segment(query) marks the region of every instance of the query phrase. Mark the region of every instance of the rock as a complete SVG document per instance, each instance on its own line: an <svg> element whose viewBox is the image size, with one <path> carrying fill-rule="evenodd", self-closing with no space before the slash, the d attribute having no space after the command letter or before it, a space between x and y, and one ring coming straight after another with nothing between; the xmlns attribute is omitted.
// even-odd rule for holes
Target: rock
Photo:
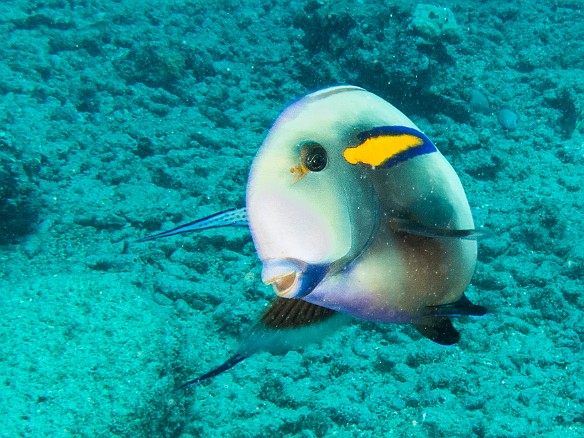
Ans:
<svg viewBox="0 0 584 438"><path fill-rule="evenodd" d="M450 43L459 43L462 39L462 32L457 24L453 13L447 8L440 7L426 4L418 4L414 12L411 24L411 28L422 37L421 43L433 45L439 43L445 42Z"/></svg>

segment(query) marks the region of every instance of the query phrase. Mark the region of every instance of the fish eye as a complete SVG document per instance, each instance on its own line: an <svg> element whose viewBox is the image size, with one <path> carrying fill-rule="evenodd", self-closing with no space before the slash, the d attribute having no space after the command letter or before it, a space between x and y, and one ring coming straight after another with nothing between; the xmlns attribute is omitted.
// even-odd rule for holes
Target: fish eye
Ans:
<svg viewBox="0 0 584 438"><path fill-rule="evenodd" d="M309 143L304 145L301 150L301 154L302 164L309 170L313 172L318 172L322 170L326 167L328 160L326 151L323 146L317 143Z"/></svg>

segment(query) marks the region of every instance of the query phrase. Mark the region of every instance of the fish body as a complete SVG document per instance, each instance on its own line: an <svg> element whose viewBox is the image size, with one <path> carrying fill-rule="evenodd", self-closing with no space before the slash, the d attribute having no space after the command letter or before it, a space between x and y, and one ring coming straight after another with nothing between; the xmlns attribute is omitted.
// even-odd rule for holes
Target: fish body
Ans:
<svg viewBox="0 0 584 438"><path fill-rule="evenodd" d="M470 208L461 183L453 168L430 140L409 118L380 97L354 86L339 86L324 89L308 95L293 103L278 117L253 161L246 190L246 207L219 213L139 240L144 241L187 232L227 226L249 226L254 244L262 264L262 281L273 286L277 297L241 343L236 354L220 366L184 385L202 382L228 369L258 351L281 353L313 341L318 341L352 317L383 323L410 323L424 336L439 344L450 345L460 339L449 317L464 315L482 316L487 310L471 303L464 294L475 270L479 232L475 230Z"/></svg>
<svg viewBox="0 0 584 438"><path fill-rule="evenodd" d="M277 295L288 298L294 297L363 319L382 322L411 322L425 315L426 307L458 301L471 279L476 264L477 244L475 240L431 238L396 230L392 222L397 218L403 222L414 224L431 236L433 230L474 229L471 212L462 186L453 168L426 136L402 113L386 101L360 88L344 86L326 89L307 96L293 104L278 118L254 160L247 188L247 213L254 243L264 266L262 278L265 282L273 285ZM302 166L302 153L306 145L320 145L326 153L327 165L320 171L305 171L300 177L292 170ZM427 147L406 154L408 145L427 144ZM320 277L318 282L303 280L315 271ZM374 151L358 153L367 146Z"/></svg>

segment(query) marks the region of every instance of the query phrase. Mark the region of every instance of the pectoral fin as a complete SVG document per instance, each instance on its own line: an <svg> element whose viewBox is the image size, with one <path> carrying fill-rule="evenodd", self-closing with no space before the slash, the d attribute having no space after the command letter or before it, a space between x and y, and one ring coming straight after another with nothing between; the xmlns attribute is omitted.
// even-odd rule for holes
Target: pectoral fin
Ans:
<svg viewBox="0 0 584 438"><path fill-rule="evenodd" d="M275 354L282 354L288 351L300 348L305 345L322 340L323 338L342 326L348 318L332 310L297 299L289 299L277 297L271 304L261 317L259 322L251 329L238 348L237 353L224 363L208 372L178 387L178 389L203 382L228 370L256 352L266 351Z"/></svg>
<svg viewBox="0 0 584 438"><path fill-rule="evenodd" d="M446 304L435 306L427 306L425 316L448 316L452 317L463 316L483 316L487 313L487 309L482 306L473 304L465 295L462 295L460 299L453 303Z"/></svg>
<svg viewBox="0 0 584 438"><path fill-rule="evenodd" d="M390 223L391 227L397 232L410 234L423 237L436 238L462 239L465 240L477 240L487 238L491 236L490 232L486 230L466 229L455 229L457 230L426 227L418 223L406 219L396 218L391 218Z"/></svg>
<svg viewBox="0 0 584 438"><path fill-rule="evenodd" d="M473 304L464 294L460 299L453 303L426 307L424 316L412 324L417 330L421 334L427 338L441 345L451 345L457 343L460 338L460 333L453 327L450 317L467 316L483 316L488 312L485 307Z"/></svg>

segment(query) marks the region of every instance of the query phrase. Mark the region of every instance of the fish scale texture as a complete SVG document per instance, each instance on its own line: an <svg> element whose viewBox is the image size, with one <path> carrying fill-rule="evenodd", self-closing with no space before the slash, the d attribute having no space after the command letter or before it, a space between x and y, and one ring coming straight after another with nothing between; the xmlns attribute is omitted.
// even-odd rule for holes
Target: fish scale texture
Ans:
<svg viewBox="0 0 584 438"><path fill-rule="evenodd" d="M486 2L446 0L440 4L448 13L410 1L386 2L252 1L9 1L0 3L0 325L0 437L379 437L515 437L520 436L575 437L584 435L584 323L584 228L584 119L584 14L579 0ZM478 267L467 296L491 311L485 318L455 320L463 339L453 348L434 345L407 326L355 322L322 343L277 357L263 352L199 387L176 393L174 387L224 362L272 298L273 292L261 284L259 263L246 230L214 230L139 244L137 238L224 210L243 206L249 166L267 130L287 103L319 87L349 83L362 86L396 105L421 128L451 162L465 187L477 224L492 230L493 236L480 242ZM515 115L513 129L501 125L496 116L504 109Z"/></svg>

